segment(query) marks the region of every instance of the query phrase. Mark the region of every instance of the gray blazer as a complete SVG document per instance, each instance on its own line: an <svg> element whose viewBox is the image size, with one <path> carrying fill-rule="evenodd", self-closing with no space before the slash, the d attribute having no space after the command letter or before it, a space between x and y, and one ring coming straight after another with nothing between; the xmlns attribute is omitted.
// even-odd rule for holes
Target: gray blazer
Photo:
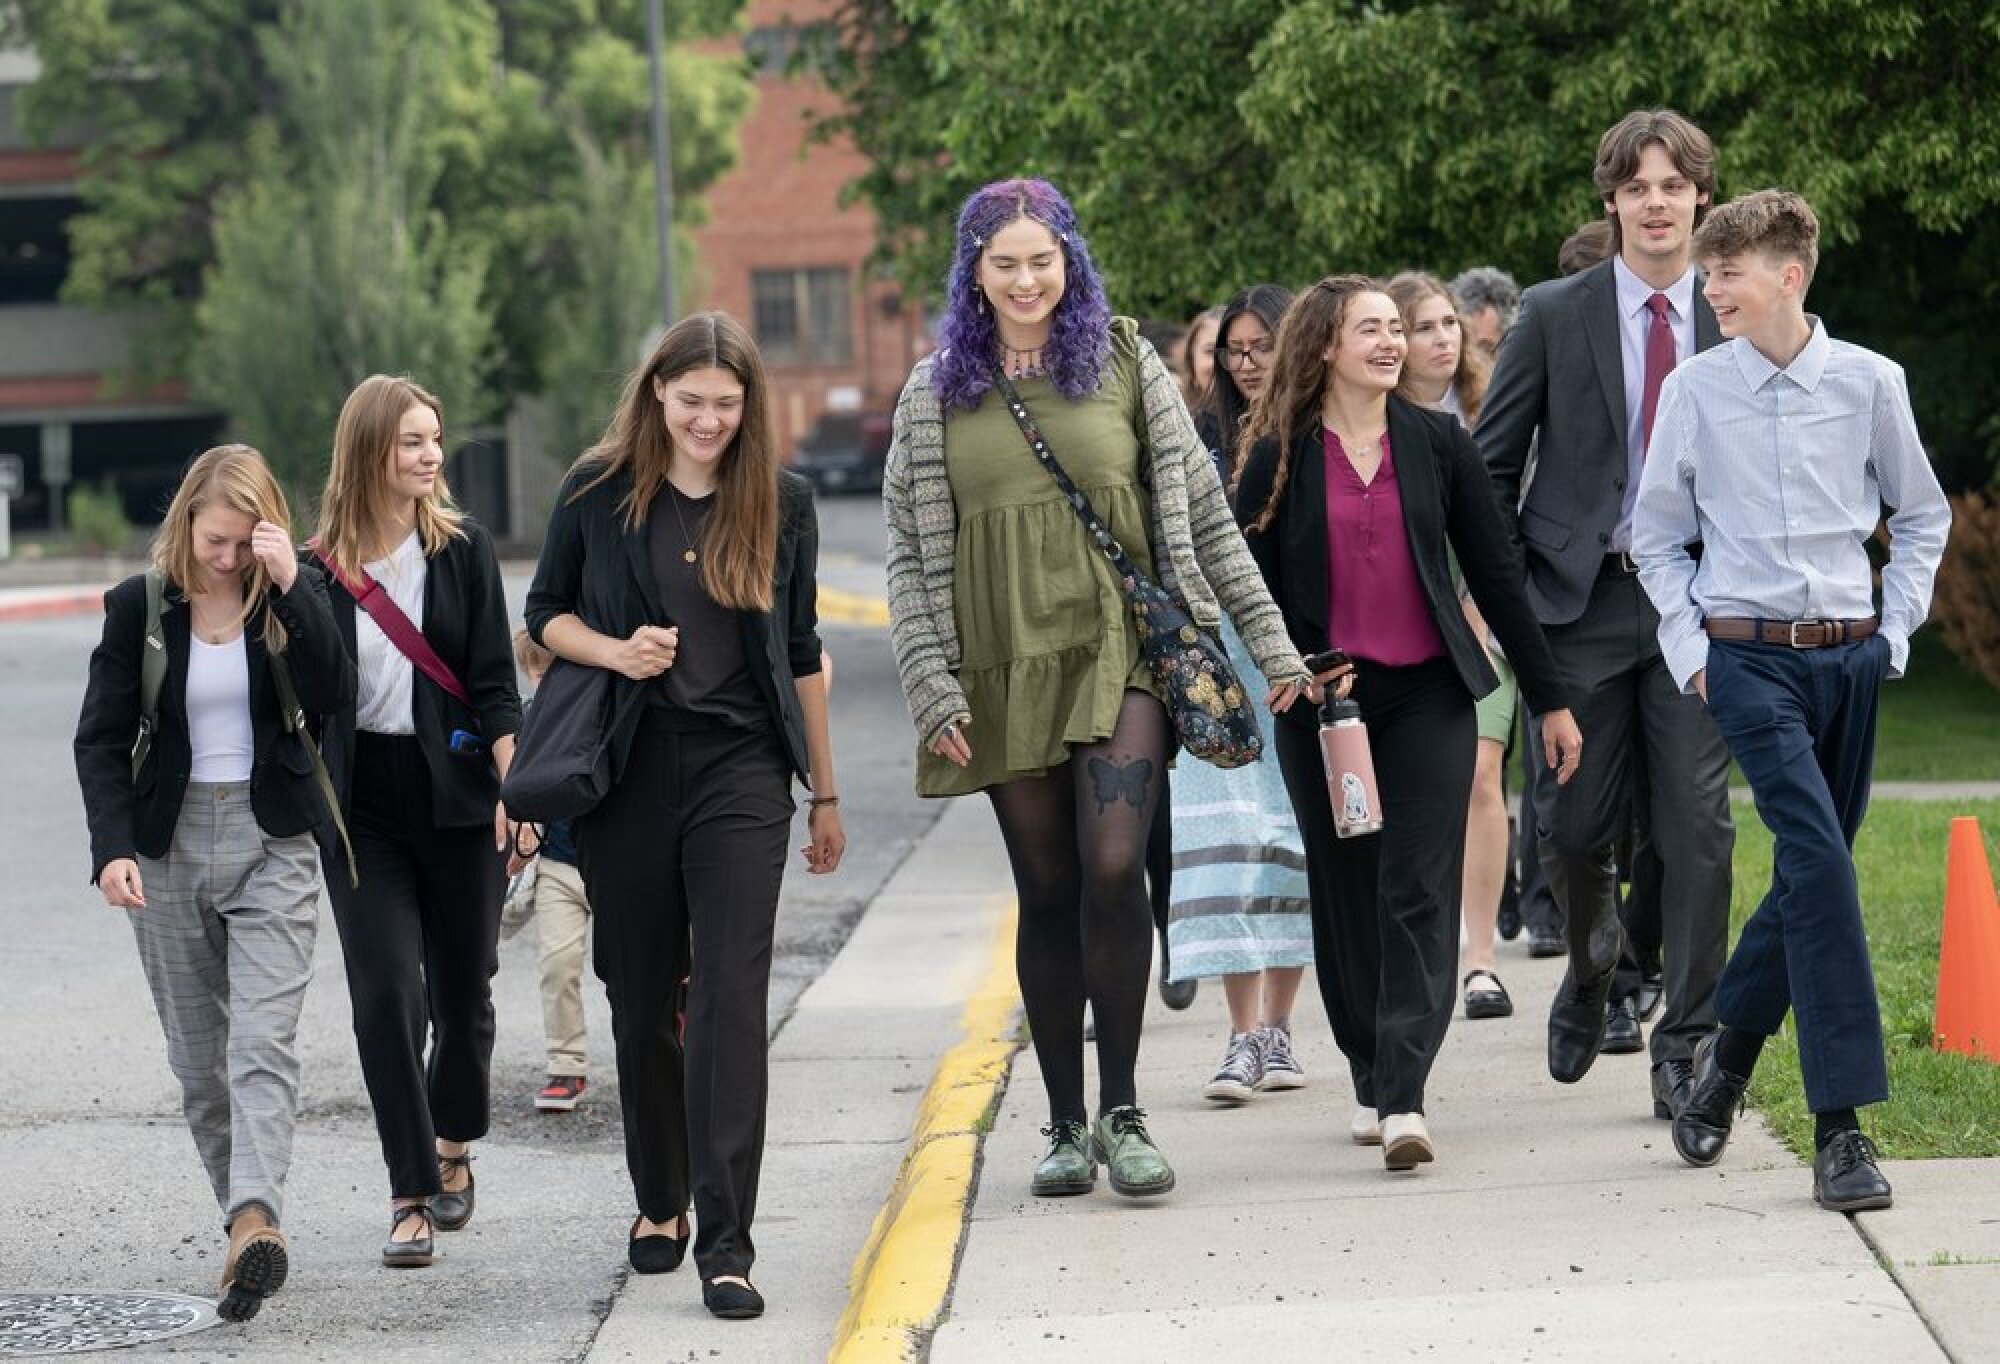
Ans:
<svg viewBox="0 0 2000 1364"><path fill-rule="evenodd" d="M1567 624L1582 615L1606 553L1622 504L1627 478L1627 425L1616 286L1611 260L1573 275L1535 285L1525 292L1518 318L1504 340L1474 437L1489 468L1505 521L1524 552L1530 602L1543 625ZM1697 284L1694 311L1697 352L1722 340L1716 321ZM1532 457L1533 473L1524 498L1522 485Z"/></svg>

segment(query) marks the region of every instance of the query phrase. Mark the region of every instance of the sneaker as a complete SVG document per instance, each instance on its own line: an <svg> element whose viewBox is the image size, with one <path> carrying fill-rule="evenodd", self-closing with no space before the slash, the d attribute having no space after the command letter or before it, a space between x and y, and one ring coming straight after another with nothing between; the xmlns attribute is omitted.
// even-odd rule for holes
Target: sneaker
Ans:
<svg viewBox="0 0 2000 1364"><path fill-rule="evenodd" d="M587 1086L585 1076L551 1075L535 1097L536 1110L547 1112L569 1112L576 1108Z"/></svg>
<svg viewBox="0 0 2000 1364"><path fill-rule="evenodd" d="M1249 1101L1263 1078L1264 1068L1261 1032L1232 1034L1221 1066L1202 1091L1204 1098L1222 1103L1239 1104Z"/></svg>
<svg viewBox="0 0 2000 1364"><path fill-rule="evenodd" d="M1095 1187L1096 1167L1091 1152L1086 1125L1079 1120L1056 1120L1040 1130L1049 1141L1049 1150L1036 1166L1031 1181L1031 1194L1042 1197L1087 1194Z"/></svg>
<svg viewBox="0 0 2000 1364"><path fill-rule="evenodd" d="M1254 1086L1259 1092L1294 1090L1307 1086L1307 1079L1292 1050L1289 1031L1273 1025L1261 1031L1260 1050L1263 1073Z"/></svg>
<svg viewBox="0 0 2000 1364"><path fill-rule="evenodd" d="M1171 1167L1152 1141L1144 1123L1145 1113L1134 1105L1124 1105L1108 1111L1098 1119L1091 1132L1091 1154L1106 1165L1108 1178L1114 1192L1129 1197L1144 1197L1165 1194L1175 1187L1175 1176Z"/></svg>

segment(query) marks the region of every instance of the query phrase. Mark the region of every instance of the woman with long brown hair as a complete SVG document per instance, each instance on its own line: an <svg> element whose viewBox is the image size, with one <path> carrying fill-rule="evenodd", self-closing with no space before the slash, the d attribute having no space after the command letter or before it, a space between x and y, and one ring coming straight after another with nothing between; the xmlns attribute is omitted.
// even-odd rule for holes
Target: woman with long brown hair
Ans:
<svg viewBox="0 0 2000 1364"><path fill-rule="evenodd" d="M328 869L330 896L342 946L360 1060L389 1174L393 1218L380 1258L388 1267L421 1267L433 1261L433 1231L462 1229L475 1211L470 1143L486 1134L490 1118L490 1060L496 1030L490 983L495 972L508 828L498 795L521 716L498 560L485 530L453 505L443 477L444 433L440 401L408 378L375 375L355 387L340 412L314 551L330 577L334 616L359 672L355 704L328 721L326 757L346 813L359 875L355 885Z"/></svg>
<svg viewBox="0 0 2000 1364"><path fill-rule="evenodd" d="M626 1251L635 1272L660 1274L679 1267L693 1235L705 1306L720 1318L756 1317L765 1304L749 1280L767 1093L767 1000L772 937L798 778L810 789L806 865L813 875L835 871L844 851L816 620L817 524L807 483L779 467L764 366L749 334L729 316L711 311L676 322L632 375L603 438L577 461L558 496L525 612L529 632L563 661L614 672L613 785L600 804L573 822L580 865L595 919L593 958L611 1005L628 1165L638 1207ZM689 976L685 1045L675 1034L675 983Z"/></svg>
<svg viewBox="0 0 2000 1364"><path fill-rule="evenodd" d="M247 1320L287 1280L288 1252L279 1224L295 1124L299 1068L293 1043L317 933L318 872L313 830L330 818L288 690L308 716L325 716L352 704L355 669L340 644L320 573L295 558L285 497L259 453L246 445L207 450L189 467L154 541L151 569L108 591L103 638L94 653L73 747L92 845L92 878L108 906L128 912L195 1143L225 1217L228 1239L218 1313L228 1320Z"/></svg>
<svg viewBox="0 0 2000 1364"><path fill-rule="evenodd" d="M1507 647L1542 725L1545 756L1567 782L1582 742L1565 704L1564 686L1526 598L1520 559L1504 530L1483 464L1460 422L1395 396L1408 350L1400 311L1375 281L1352 275L1325 278L1295 299L1279 324L1271 379L1251 409L1236 506L1247 540L1300 651L1342 650L1356 665L1352 692L1368 727L1384 816L1381 832L1338 839L1312 720L1298 710L1279 716L1275 746L1305 846L1317 973L1324 1004L1352 1074L1358 1105L1349 1133L1358 1144L1381 1144L1388 1169L1406 1170L1436 1154L1423 1117L1425 1085L1451 1016L1456 900L1474 755L1474 700L1497 682L1457 603L1447 551L1455 552L1466 583Z"/></svg>

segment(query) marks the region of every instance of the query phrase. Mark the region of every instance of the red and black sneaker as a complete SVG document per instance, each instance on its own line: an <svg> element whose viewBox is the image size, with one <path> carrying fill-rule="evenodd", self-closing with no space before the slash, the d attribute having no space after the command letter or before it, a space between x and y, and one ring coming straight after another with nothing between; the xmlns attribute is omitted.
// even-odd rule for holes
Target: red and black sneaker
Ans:
<svg viewBox="0 0 2000 1364"><path fill-rule="evenodd" d="M587 1082L584 1076L550 1075L535 1097L535 1108L545 1112L568 1112L576 1108L586 1088Z"/></svg>

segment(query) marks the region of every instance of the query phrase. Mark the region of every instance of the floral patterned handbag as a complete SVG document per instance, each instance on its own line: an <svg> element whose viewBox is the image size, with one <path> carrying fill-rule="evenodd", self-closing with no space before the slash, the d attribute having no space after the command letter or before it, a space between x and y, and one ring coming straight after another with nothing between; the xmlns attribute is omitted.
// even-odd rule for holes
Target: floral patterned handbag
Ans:
<svg viewBox="0 0 2000 1364"><path fill-rule="evenodd" d="M1137 627L1141 650L1163 695L1180 744L1190 755L1221 768L1236 768L1260 759L1263 745L1258 720L1242 684L1218 640L1195 622L1181 601L1136 566L1049 450L1010 379L996 368L994 381L1029 446L1059 487L1093 540L1118 574Z"/></svg>

